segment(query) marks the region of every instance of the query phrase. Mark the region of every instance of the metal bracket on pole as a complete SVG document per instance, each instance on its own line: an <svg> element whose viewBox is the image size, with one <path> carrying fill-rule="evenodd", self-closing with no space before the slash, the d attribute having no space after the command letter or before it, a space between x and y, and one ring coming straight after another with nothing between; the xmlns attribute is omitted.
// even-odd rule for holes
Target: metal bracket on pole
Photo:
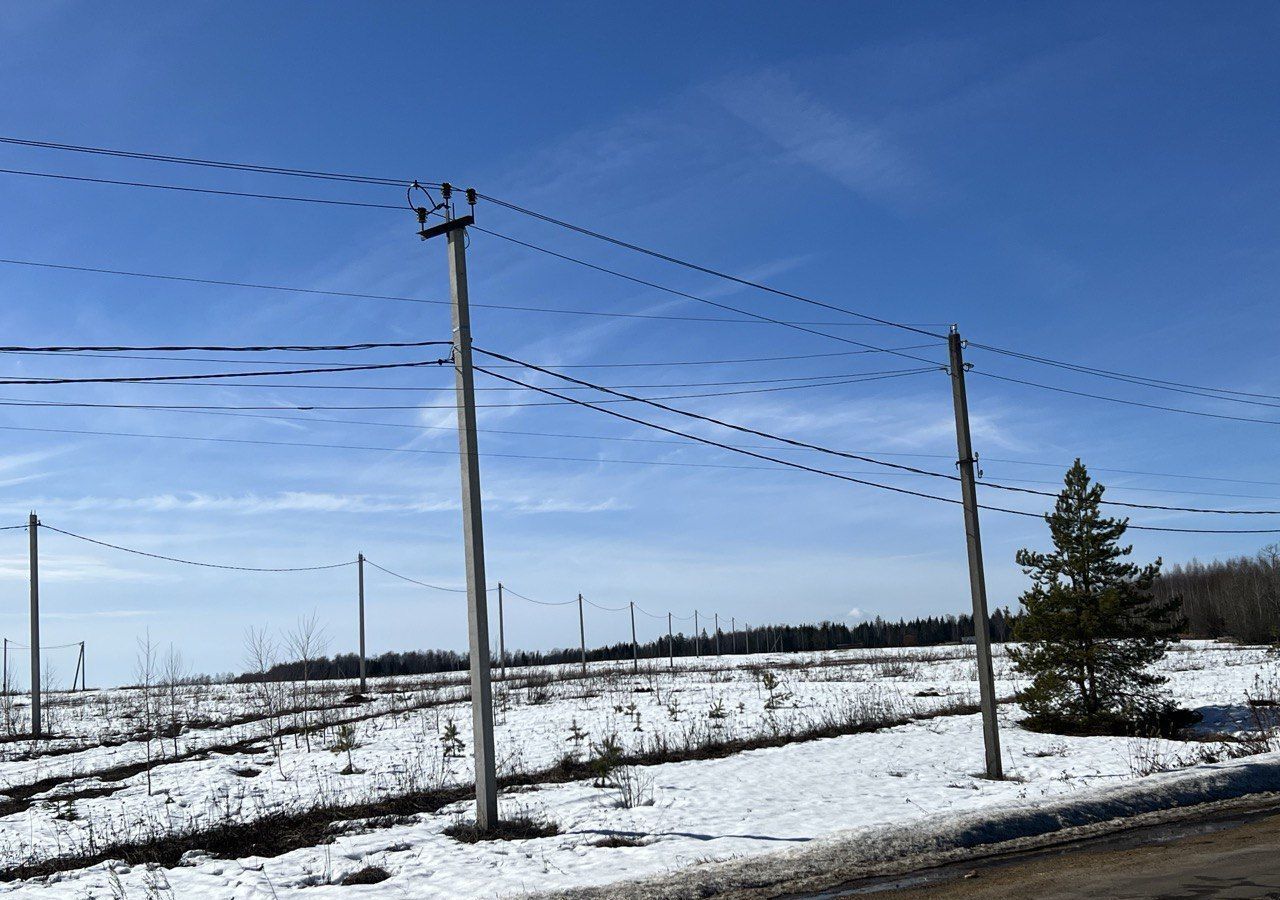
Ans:
<svg viewBox="0 0 1280 900"><path fill-rule="evenodd" d="M462 229L475 223L473 216L467 215L418 231L421 240L425 241L438 236L448 234Z"/></svg>

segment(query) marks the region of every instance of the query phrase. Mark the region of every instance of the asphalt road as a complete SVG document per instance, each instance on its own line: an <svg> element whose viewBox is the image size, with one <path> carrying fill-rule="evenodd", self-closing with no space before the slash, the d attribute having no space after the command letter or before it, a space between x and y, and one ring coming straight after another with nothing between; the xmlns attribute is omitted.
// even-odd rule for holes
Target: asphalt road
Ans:
<svg viewBox="0 0 1280 900"><path fill-rule="evenodd" d="M1146 900L1150 898L1280 898L1280 813L1275 812L1173 827L1149 829L1112 839L956 867L946 867L899 878L849 884L807 896L814 899L872 897L888 900L1007 900L1067 900L1071 898L1115 898L1119 900Z"/></svg>

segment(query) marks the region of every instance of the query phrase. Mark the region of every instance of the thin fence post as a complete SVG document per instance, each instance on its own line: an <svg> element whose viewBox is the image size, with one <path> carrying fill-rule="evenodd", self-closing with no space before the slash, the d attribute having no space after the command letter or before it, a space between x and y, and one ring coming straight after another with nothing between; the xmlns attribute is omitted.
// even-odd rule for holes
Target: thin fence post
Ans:
<svg viewBox="0 0 1280 900"><path fill-rule="evenodd" d="M674 651L673 636L672 615L669 611L668 616L668 640L669 662L669 667L674 671Z"/></svg>
<svg viewBox="0 0 1280 900"><path fill-rule="evenodd" d="M38 556L38 518L34 511L29 514L28 526L29 536L30 610L31 710L30 708L32 735L34 739L39 739L42 733L41 718L40 647Z"/></svg>
<svg viewBox="0 0 1280 900"><path fill-rule="evenodd" d="M580 639L581 669L583 674L585 675L587 667L585 640L585 627L583 607L583 597L581 593L578 594L578 604L580 624Z"/></svg>
<svg viewBox="0 0 1280 900"><path fill-rule="evenodd" d="M634 601L629 601L633 651L633 673L638 674L638 646L636 634L635 617L635 606Z"/></svg>
<svg viewBox="0 0 1280 900"><path fill-rule="evenodd" d="M503 585L500 581L497 586L498 600L499 647L500 678L505 681L506 677L506 660L505 643L504 620L504 590Z"/></svg>

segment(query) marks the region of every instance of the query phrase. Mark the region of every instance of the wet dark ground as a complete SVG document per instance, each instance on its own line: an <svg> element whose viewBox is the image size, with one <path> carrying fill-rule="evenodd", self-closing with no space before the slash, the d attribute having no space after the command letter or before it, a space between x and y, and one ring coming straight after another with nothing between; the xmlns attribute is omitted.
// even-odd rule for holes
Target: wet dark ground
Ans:
<svg viewBox="0 0 1280 900"><path fill-rule="evenodd" d="M1080 843L1062 848L959 866L948 866L906 876L852 882L823 892L801 895L812 900L871 896L888 900L920 900L926 898L953 900L1065 900L1084 897L1135 900L1194 898L1280 898L1280 813L1273 811L1230 817L1205 822L1144 828L1119 836Z"/></svg>

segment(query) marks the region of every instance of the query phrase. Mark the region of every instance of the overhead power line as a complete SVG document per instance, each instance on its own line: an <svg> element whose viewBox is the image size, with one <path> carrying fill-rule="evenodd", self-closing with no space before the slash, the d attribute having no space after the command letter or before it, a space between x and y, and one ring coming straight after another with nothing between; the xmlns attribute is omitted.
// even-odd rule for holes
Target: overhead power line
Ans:
<svg viewBox="0 0 1280 900"><path fill-rule="evenodd" d="M204 285L273 291L339 298L449 306L451 301L352 291L329 290L243 281L157 273L7 258L0 258L0 264L64 271L109 275ZM628 319L745 325L774 324L762 319L654 314L485 303L470 303L471 308L549 314ZM804 326L848 326L868 323L822 321L810 322L789 320L786 324ZM897 352L873 347L868 352ZM904 347L896 350L918 349L918 347Z"/></svg>
<svg viewBox="0 0 1280 900"><path fill-rule="evenodd" d="M877 350L854 350L825 353L719 359L565 364L557 365L557 369L619 369L642 368L673 368L715 366L839 358L884 352ZM198 356L164 356L135 354L126 350L99 353L76 349L55 352L41 348L0 348L0 352L16 355L106 359L125 359L146 361L201 362L224 364L289 366L298 364L291 360L242 359ZM900 350L923 349L933 344L892 348ZM514 364L495 364L495 368L525 368ZM324 361L326 365L346 365L346 361Z"/></svg>
<svg viewBox="0 0 1280 900"><path fill-rule="evenodd" d="M348 207L393 210L404 212L408 211L404 204L388 204L288 195L269 194L221 189L202 188L193 186L111 179L15 169L0 168L0 174L23 176L65 181L151 189L208 195Z"/></svg>
<svg viewBox="0 0 1280 900"><path fill-rule="evenodd" d="M467 588L450 588L424 582L404 575L384 567L371 560L366 556L364 559L365 563L376 569L401 580L423 587L439 591L454 593L467 593Z"/></svg>
<svg viewBox="0 0 1280 900"><path fill-rule="evenodd" d="M72 408L106 408L145 412L160 411L325 425L330 424L393 428L420 431L453 431L456 426L433 426L414 423L343 419L309 416L294 416L266 413L232 412L194 407L173 407L140 405L9 401L0 399L0 406ZM717 468L764 471L776 471L776 467L706 463L689 463L664 460L638 460L589 457L519 454L515 458L543 461L583 462L683 468ZM477 432L485 434L683 446L688 442L674 439L482 428ZM1280 497L1201 491L1114 485L1109 489L1118 491L1280 501ZM385 452L408 452L405 448L356 446L314 443L301 446L375 450ZM91 432L105 436L146 437L150 435L121 432ZM373 407L352 408L378 410L418 410L418 406ZM1058 484L1051 481L1008 478L1003 480L1034 484ZM1037 462L1005 460L1003 462L1067 468L1056 464ZM746 449L780 449L772 445L735 444ZM161 438L178 438L190 440L212 440L198 436L156 435ZM889 454L894 455L950 458L940 454ZM1173 476L1166 473L1148 473L1156 475L1217 480L1204 476ZM839 470L844 474L871 475L870 471ZM1251 482L1239 479L1221 480L1268 485L1273 482ZM505 458L504 454L486 453L485 457ZM244 409L281 409L277 407L244 407ZM902 472L885 474L916 475L921 473ZM1110 469L1095 468L1091 471L1118 471ZM434 453L447 453L452 451L430 451ZM12 528L27 528L25 524Z"/></svg>
<svg viewBox="0 0 1280 900"><path fill-rule="evenodd" d="M577 603L577 599L571 599L564 601L544 601L535 599L516 592L503 583L504 592L523 600L542 606L563 606Z"/></svg>
<svg viewBox="0 0 1280 900"><path fill-rule="evenodd" d="M154 553L120 545L57 528L40 522L39 527L82 541L135 555L198 567L249 572L278 573L316 571L327 570L356 565L354 560L330 564L294 567L260 567L203 562Z"/></svg>
<svg viewBox="0 0 1280 900"><path fill-rule="evenodd" d="M0 143L38 149L45 149L104 156L227 170L376 185L402 187L414 179L391 179L370 176L235 162L88 146L6 136L0 136ZM438 188L440 183L420 181L423 186Z"/></svg>
<svg viewBox="0 0 1280 900"><path fill-rule="evenodd" d="M817 330L806 325L761 314L733 305L713 300L628 274L476 225L471 225L471 229L577 265L647 287L717 308L733 312L761 322L778 325L802 332L872 350L889 353L933 365L938 363L916 355L892 350L862 341ZM932 337L945 339L941 336L914 327L908 329ZM878 325L887 323L871 322Z"/></svg>
<svg viewBox="0 0 1280 900"><path fill-rule="evenodd" d="M1206 418L1271 425L1280 425L1280 420L1274 420L1215 413L1132 400L1070 389L1019 378L992 373L975 367L969 372L987 378L1059 393L1135 407Z"/></svg>
<svg viewBox="0 0 1280 900"><path fill-rule="evenodd" d="M549 389L523 382L477 366L476 370L537 392L559 397L572 403L650 428L686 438L691 441L738 453L794 469L902 494L959 505L963 501L866 480L743 449L644 420L586 401L561 395ZM1141 531L1208 534L1280 534L1280 529L1209 529L1135 525L1129 523L1128 528ZM978 503L979 508L1023 517L1042 518L1042 514Z"/></svg>
<svg viewBox="0 0 1280 900"><path fill-rule="evenodd" d="M51 385L105 383L158 383L173 382L180 383L243 377L273 377L285 375L316 374L428 367L449 364L453 360L446 358L435 360L394 363L368 364L349 366L244 372L135 376L70 377L50 378L0 378L0 385Z"/></svg>
<svg viewBox="0 0 1280 900"><path fill-rule="evenodd" d="M378 186L401 186L412 183L438 189L440 183L405 178L401 179L219 160L73 144L0 135L0 143L24 147L226 170ZM669 263L797 301L828 308L872 323L920 331L939 338L911 323L899 323L801 295L685 260L560 219L481 192L480 197L503 208L567 230ZM1190 393L1206 391L1222 399L1249 398L1280 400L1280 395L1204 386L1103 369L979 343L972 343L978 348L1027 360L1089 374ZM3 170L12 174L59 178L135 186L293 201L330 203L402 210L402 206L242 192L216 191L192 187L97 179L20 170ZM1174 408L1163 408L1169 411L1208 415ZM1270 421L1236 417L1240 420L1277 424ZM1029 383L1033 386L1056 390L1051 386ZM573 311L573 314L593 314L589 311ZM509 241L513 238L490 232ZM1120 402L1118 398L1095 397ZM525 244L535 249L550 252L543 248Z"/></svg>
<svg viewBox="0 0 1280 900"><path fill-rule="evenodd" d="M0 346L0 353L44 353L48 354L94 352L106 353L131 352L179 352L196 351L242 353L275 352L360 351L373 349L402 348L422 348L432 346L450 346L451 341L415 341L411 342L368 342L344 344L311 345L301 344L263 345L62 345L40 346L20 345Z"/></svg>
<svg viewBox="0 0 1280 900"><path fill-rule="evenodd" d="M995 353L1048 366L1119 381L1195 395L1239 402L1255 402L1247 398L1280 401L1280 395L1198 385L1121 372L1064 361L971 341L969 346ZM1273 403L1255 403L1255 405L1277 406Z"/></svg>
<svg viewBox="0 0 1280 900"><path fill-rule="evenodd" d="M612 388L591 383L541 366L529 365L530 369L581 386L594 387L601 392L637 401L665 411L732 430L779 442L787 445L921 475L925 475L952 481L959 481L959 477L951 474L935 472L917 467L878 459L874 457L842 451L736 424L718 418L681 409L619 392ZM1280 515L1280 510L1224 510L1135 503L1123 501L1103 500L1105 504L1125 508L1161 511L1232 515ZM1057 493L984 481L985 486L1002 490L1056 499ZM514 358L475 347L476 352L510 362L520 362Z"/></svg>
<svg viewBox="0 0 1280 900"><path fill-rule="evenodd" d="M411 385L360 385L192 380L194 376L149 376L132 379L105 379L109 383L121 381L141 385L180 387L195 386L341 391L407 392L423 393L454 390L454 388ZM801 384L785 384L768 387L663 395L652 399L693 399L793 391L849 385L907 377L928 372L932 368L919 368L866 374ZM28 387L64 383L82 383L100 381L104 379L61 379L42 381L8 381L0 380L0 384L15 384ZM522 402L477 404L477 408L511 408L557 406L558 402ZM334 406L298 404L294 408L302 409L379 408L370 406ZM455 409L453 404L419 404L412 407L389 406L380 408ZM223 373L219 378L288 374L284 372L262 373ZM477 391L507 391L511 389L496 387L479 387ZM338 372L340 367L313 370L317 373ZM227 407L233 409L255 408L260 409L282 408L278 405L271 407ZM219 408L207 406L172 406L168 408ZM634 402L625 399L599 402L619 403ZM163 408L157 405L146 404L138 408ZM441 360L439 364L448 364L451 360ZM19 401L8 405L22 405Z"/></svg>
<svg viewBox="0 0 1280 900"><path fill-rule="evenodd" d="M796 301L838 312L882 325L905 329L937 338L941 336L910 325L896 322L780 289L669 255L549 216L487 194L478 194L482 198L504 208L613 245L695 271ZM9 137L0 137L0 142L29 147L187 165L386 186L400 186L411 183L412 179L397 180L319 171L202 159ZM70 178L77 180L106 181L101 179L83 179L72 176L51 176L47 173L30 172L18 170L0 170L15 174ZM207 191L181 187L134 182L106 182L169 189ZM266 195L246 195L285 200L314 199ZM381 204L355 204L344 201L318 201L355 205L381 207ZM419 182L425 186L440 187L440 182ZM392 209L403 209L397 204ZM234 194L238 192L212 192Z"/></svg>
<svg viewBox="0 0 1280 900"><path fill-rule="evenodd" d="M697 272L795 301L838 312L878 324L897 328L944 340L945 336L914 326L893 321L781 289L756 281L682 259L583 227L486 194L478 194L482 198L504 208L609 244Z"/></svg>

